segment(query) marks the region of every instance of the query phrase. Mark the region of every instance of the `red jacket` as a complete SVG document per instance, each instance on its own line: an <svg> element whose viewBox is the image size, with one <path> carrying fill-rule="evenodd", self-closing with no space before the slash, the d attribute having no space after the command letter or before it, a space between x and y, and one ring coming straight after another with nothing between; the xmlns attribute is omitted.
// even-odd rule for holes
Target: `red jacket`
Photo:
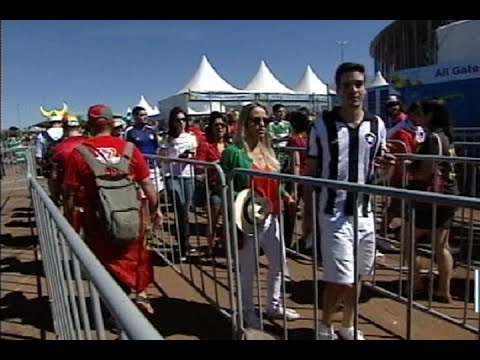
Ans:
<svg viewBox="0 0 480 360"><path fill-rule="evenodd" d="M389 140L394 140L393 142L389 141L390 148L391 153L407 153L411 154L416 152L416 148L418 144L416 138L415 132L410 129L406 128L401 128L389 136ZM403 161L398 161L391 179L392 183L402 184L403 175Z"/></svg>

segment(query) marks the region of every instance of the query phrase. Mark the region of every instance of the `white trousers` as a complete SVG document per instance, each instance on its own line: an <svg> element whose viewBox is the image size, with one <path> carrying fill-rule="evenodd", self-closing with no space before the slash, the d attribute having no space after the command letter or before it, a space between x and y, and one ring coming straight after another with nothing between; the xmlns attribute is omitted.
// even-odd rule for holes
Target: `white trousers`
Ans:
<svg viewBox="0 0 480 360"><path fill-rule="evenodd" d="M282 266L286 268L285 246L283 244L283 253L280 235L279 218L277 215L270 215L266 220L263 231L258 234L258 247L262 248L268 260L269 266L267 277L267 300L266 304L267 310L281 305L281 284ZM253 234L244 239L243 249L239 250L240 276L243 312L248 313L254 312L253 287L253 283L256 271L256 262L258 258L255 253L255 240Z"/></svg>

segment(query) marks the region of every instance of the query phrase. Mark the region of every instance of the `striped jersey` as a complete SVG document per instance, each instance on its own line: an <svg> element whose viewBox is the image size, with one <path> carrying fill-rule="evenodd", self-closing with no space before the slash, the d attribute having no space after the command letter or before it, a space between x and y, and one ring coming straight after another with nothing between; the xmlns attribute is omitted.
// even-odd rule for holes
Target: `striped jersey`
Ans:
<svg viewBox="0 0 480 360"><path fill-rule="evenodd" d="M322 117L314 121L309 132L307 147L307 157L316 159L318 165L315 177L335 180L353 182L360 184L368 184L373 182L374 172L374 159L386 150L386 129L383 120L377 116L365 112L363 121L355 128L349 126L339 115L339 107L330 112L326 112ZM320 192L318 201L319 205L319 211L332 215L339 212L344 215L349 216L354 215L354 193L343 190L337 190L323 187ZM369 197L365 195L359 201L359 214L366 216L369 209Z"/></svg>

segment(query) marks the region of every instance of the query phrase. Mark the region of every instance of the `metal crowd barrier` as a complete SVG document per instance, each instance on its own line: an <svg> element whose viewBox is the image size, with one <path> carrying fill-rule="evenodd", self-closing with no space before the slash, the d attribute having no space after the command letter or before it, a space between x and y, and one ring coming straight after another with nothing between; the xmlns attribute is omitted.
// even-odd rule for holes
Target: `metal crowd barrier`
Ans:
<svg viewBox="0 0 480 360"><path fill-rule="evenodd" d="M436 227L437 205L435 204L431 207L432 225L432 233L429 241L422 239L427 242L419 247L419 254L429 257L430 265L427 271L429 278L428 300L426 304L421 305L426 310L445 319L461 325L472 331L478 331L478 327L467 324L469 303L471 302L470 293L472 288L470 276L474 268L480 266L480 238L478 234L480 222L480 210L466 207L459 207L455 213L452 226L450 230L448 242L450 250L455 259L455 267L467 273L464 279L463 307L461 316L453 316L446 310L435 310L432 305L434 273L438 273L433 266L435 262L435 250L434 231ZM478 194L477 180L478 176L477 169L480 164L480 159L476 158L455 157L408 154L396 154L397 159L403 162L403 173L402 188L407 187L409 175L405 162L420 161L433 161L437 166L441 162L460 165L464 168L470 166L471 181L466 185L460 183L461 195L474 199L478 199ZM400 254L397 265L385 262L380 265L385 268L399 271L398 277L402 278L402 272L407 270L403 267L403 258L405 230L403 220L396 240L384 239L392 244ZM407 215L406 210L406 204L402 198L400 219L404 219ZM401 296L403 287L399 286L397 295Z"/></svg>
<svg viewBox="0 0 480 360"><path fill-rule="evenodd" d="M163 338L119 286L67 221L37 180L34 160L30 151L27 155L28 165L27 181L31 192L42 259L53 318L54 329L58 339L65 340L118 339L112 332L119 331L119 339L148 340L159 340ZM115 322L108 333L106 330L105 321Z"/></svg>
<svg viewBox="0 0 480 360"><path fill-rule="evenodd" d="M233 271L231 262L232 254L229 229L230 225L228 216L224 214L227 207L226 182L224 173L218 164L190 159L174 158L160 156L144 155L155 170L151 170L151 177L157 189L157 194L165 215L164 224L160 229L149 229L148 242L151 248L169 265L186 280L217 310L229 320L236 311L234 308ZM211 197L213 189L209 185L211 177L215 177L218 185L220 202L215 210ZM211 233L220 235L218 241L223 245L223 249L215 248L205 240L206 236ZM183 231L188 232L186 244L182 244L179 237ZM177 176L186 166L190 166L190 173L185 176ZM232 333L236 327L232 322Z"/></svg>
<svg viewBox="0 0 480 360"><path fill-rule="evenodd" d="M472 268L472 263L480 264L480 235L477 234L480 217L480 212L462 207L456 213L454 224L456 229L462 229L455 236L451 236L455 259L456 267L462 268L469 273ZM415 160L428 160L436 163L445 162L455 164L456 173L461 175L457 179L461 195L474 198L480 197L480 158L460 157L431 156L400 153L395 153L401 163L403 176L400 187L404 189L408 186L408 169L407 164ZM401 255L397 263L393 263L389 257L377 251L378 267L398 271L399 280L408 269L403 263L404 242L400 240L405 237L405 229L402 225L397 235L401 239L391 239L386 236L377 236L377 246L383 251ZM471 330L477 331L475 327L466 324L468 315L467 310L471 288L468 276L465 280L465 292L463 304L462 315L455 317L438 312L439 316L458 324L463 325ZM418 249L421 254L429 256L431 265L429 270L430 286L428 297L428 303L425 309L430 312L436 312L432 309L433 281L433 274L437 272L433 267L434 252L433 235L430 244L424 244ZM376 215L382 218L386 215L385 211L386 197L380 202L375 198L376 212L384 215ZM286 249L301 257L306 257L297 240L295 249ZM390 140L388 141L397 145L398 150L405 152L407 146L400 141ZM402 214L400 220L406 217L406 202L401 200ZM285 151L293 152L306 150L301 148L284 148ZM437 208L433 205L432 212L432 218L436 217ZM401 296L403 289L400 281L397 294ZM380 226L386 235L386 222L382 222ZM390 179L381 183L390 188ZM466 146L473 145L467 142ZM459 146L464 144L455 144Z"/></svg>
<svg viewBox="0 0 480 360"><path fill-rule="evenodd" d="M440 205L458 207L480 211L480 200L476 198L471 198L401 189L389 188L383 186L354 184L330 180L243 169L234 169L229 176L229 206L231 218L235 218L234 195L231 189L236 175L260 176L285 182L291 182L307 186L329 188L354 192L356 204L363 195L397 197L407 202L420 201ZM406 281L407 294L398 293L381 288L375 284L375 272L365 284L377 292L407 304L406 333L406 338L411 340L414 336L413 331L413 308L424 310L432 314L451 320L439 311L424 305L421 301L414 299L413 290L413 268L415 243L414 236L415 229L413 225L407 230L411 235L412 243L409 263L407 267L407 274L402 273L399 286ZM310 256L312 268L312 276L314 287L314 295L312 301L313 306L315 335L317 333L319 320L319 313L317 304L319 291L318 284L319 277L318 270L319 263L317 248L317 241L313 241L313 255ZM241 277L238 248L238 236L232 225L231 232L235 271L235 288L241 289ZM255 268L257 275L256 289L258 308L262 307L261 301L263 293L260 272L262 265L257 255ZM239 333L245 330L242 307L242 292L238 291L236 297L238 313L236 314ZM279 257L286 252L284 240L283 225L284 221L283 210L279 219L280 227L281 247ZM479 327L472 324L471 319L468 324L465 318L454 322L480 335ZM285 296L285 269L282 269L282 276L283 302L284 306L288 305ZM313 239L318 239L321 230L316 222L313 222ZM288 339L288 325L286 316L283 320L284 338ZM359 311L357 298L355 309L355 329L358 329L358 319ZM355 247L355 277L358 281L357 245ZM409 207L408 214L414 225L415 207ZM466 307L471 318L473 310L473 301L469 300ZM255 232L255 246L258 250L259 233ZM315 205L313 209L313 218L317 219L318 210ZM308 195L312 197L312 203L316 205L316 196L313 192ZM470 231L468 244L472 245L473 235ZM358 230L358 221L354 221L354 225ZM480 267L470 265L470 270ZM279 198L282 203L279 189ZM359 219L355 215L353 219ZM480 315L477 320L480 322ZM295 249L290 251L295 253ZM466 278L471 279L470 275Z"/></svg>
<svg viewBox="0 0 480 360"><path fill-rule="evenodd" d="M5 149L1 149L0 154L0 170L1 190L2 194L9 192L19 191L27 189L27 182L25 178L19 176L25 174L25 170L27 165L26 155L30 148L22 146L20 147Z"/></svg>

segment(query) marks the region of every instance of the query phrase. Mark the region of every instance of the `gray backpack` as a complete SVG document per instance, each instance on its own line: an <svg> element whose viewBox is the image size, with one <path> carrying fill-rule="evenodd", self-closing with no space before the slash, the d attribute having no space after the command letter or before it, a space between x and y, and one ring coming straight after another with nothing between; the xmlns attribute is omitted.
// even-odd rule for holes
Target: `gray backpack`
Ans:
<svg viewBox="0 0 480 360"><path fill-rule="evenodd" d="M125 246L131 243L138 237L140 228L140 202L138 198L135 182L129 176L129 167L134 147L134 144L128 142L119 163L114 164L106 159L99 151L95 151L104 158L105 163L98 160L95 156L87 147L91 147L96 150L93 146L85 144L76 147L94 173L98 194L97 205L97 215L105 224L109 240L115 245L120 246Z"/></svg>

